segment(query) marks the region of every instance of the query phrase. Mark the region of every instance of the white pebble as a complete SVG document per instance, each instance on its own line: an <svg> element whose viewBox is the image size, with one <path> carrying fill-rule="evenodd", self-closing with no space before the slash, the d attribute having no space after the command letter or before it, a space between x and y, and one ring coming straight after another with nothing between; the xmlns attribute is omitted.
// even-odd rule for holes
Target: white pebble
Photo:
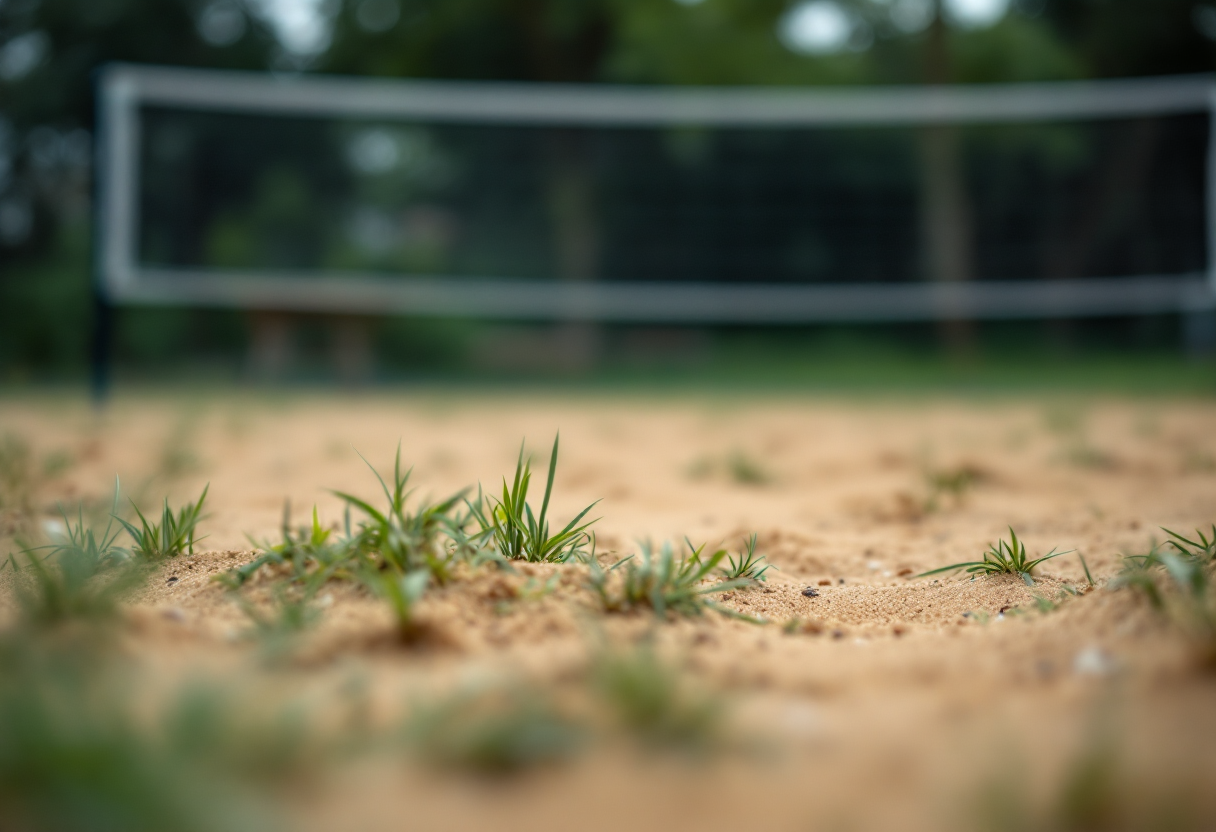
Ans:
<svg viewBox="0 0 1216 832"><path fill-rule="evenodd" d="M1116 662L1111 656L1097 647L1091 646L1080 651L1074 659L1073 666L1074 672L1079 675L1104 676L1111 674L1116 668Z"/></svg>

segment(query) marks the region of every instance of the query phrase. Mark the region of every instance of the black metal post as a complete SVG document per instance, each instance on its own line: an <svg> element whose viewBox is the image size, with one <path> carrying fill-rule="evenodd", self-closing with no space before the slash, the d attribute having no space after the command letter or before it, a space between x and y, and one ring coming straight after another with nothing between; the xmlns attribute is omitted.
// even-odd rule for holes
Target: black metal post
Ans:
<svg viewBox="0 0 1216 832"><path fill-rule="evenodd" d="M95 409L103 409L109 398L111 383L111 361L113 318L113 309L101 292L96 276L93 283L93 328L90 349L90 390L92 403Z"/></svg>

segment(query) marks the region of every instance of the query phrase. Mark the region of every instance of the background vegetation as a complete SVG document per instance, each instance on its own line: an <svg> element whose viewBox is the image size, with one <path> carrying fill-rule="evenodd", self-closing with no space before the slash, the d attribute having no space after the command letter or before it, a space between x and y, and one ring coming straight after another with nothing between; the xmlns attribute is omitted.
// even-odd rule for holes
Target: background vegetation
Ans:
<svg viewBox="0 0 1216 832"><path fill-rule="evenodd" d="M114 60L210 67L404 77L673 84L901 84L1098 78L1212 71L1216 6L1193 0L993 0L987 4L955 0L345 0L4 0L0 10L0 384L76 380L85 374L92 323L89 268L91 79L95 67ZM588 374L599 380L746 380L832 385L858 382L1023 383L1050 365L1049 382L1210 390L1210 366L1184 361L1185 326L1169 315L1156 319L985 325L971 335L970 362L938 362L941 338L928 326L683 330L607 328L599 360L565 365L545 361L544 328L491 326L455 321L384 320L367 323L376 357L375 378L473 379ZM131 377L179 376L230 381L245 372L251 322L239 312L141 309L120 311L115 329L118 364ZM295 321L302 358L292 378L327 379L335 373L325 357L336 330L329 320ZM795 30L811 6L821 15L819 34L807 40ZM824 14L845 26L835 41L822 32Z"/></svg>

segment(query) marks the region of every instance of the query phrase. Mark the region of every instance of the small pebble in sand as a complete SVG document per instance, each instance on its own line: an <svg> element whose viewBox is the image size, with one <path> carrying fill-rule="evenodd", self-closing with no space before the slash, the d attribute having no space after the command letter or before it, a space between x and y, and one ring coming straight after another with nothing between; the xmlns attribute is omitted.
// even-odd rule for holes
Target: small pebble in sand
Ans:
<svg viewBox="0 0 1216 832"><path fill-rule="evenodd" d="M176 576L172 576L168 578L166 583L170 586L176 584L180 579Z"/></svg>
<svg viewBox="0 0 1216 832"><path fill-rule="evenodd" d="M819 589L812 587L807 587L802 590L802 595L808 597L815 597L819 595Z"/></svg>
<svg viewBox="0 0 1216 832"><path fill-rule="evenodd" d="M1113 658L1098 647L1089 647L1080 651L1074 658L1073 669L1077 675L1088 676L1105 676L1111 674L1116 668L1116 663Z"/></svg>
<svg viewBox="0 0 1216 832"><path fill-rule="evenodd" d="M845 584L845 580L844 578L840 578L838 582L841 585Z"/></svg>
<svg viewBox="0 0 1216 832"><path fill-rule="evenodd" d="M830 586L832 582L830 579L825 578L818 581L818 586ZM843 579L841 582L843 583Z"/></svg>

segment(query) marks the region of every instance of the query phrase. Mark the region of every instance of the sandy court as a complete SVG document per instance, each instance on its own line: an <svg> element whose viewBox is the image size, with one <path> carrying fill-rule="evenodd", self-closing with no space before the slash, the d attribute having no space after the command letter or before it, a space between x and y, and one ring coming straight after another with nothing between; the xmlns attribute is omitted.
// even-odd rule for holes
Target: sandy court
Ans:
<svg viewBox="0 0 1216 832"><path fill-rule="evenodd" d="M423 828L581 828L618 828L624 799L633 825L654 828L979 828L989 787L1012 765L1025 772L1033 805L1050 805L1078 755L1111 737L1127 778L1150 772L1130 817L1164 796L1216 781L1216 677L1196 669L1186 639L1129 592L1089 588L1076 553L1045 563L1034 588L1015 578L915 577L924 570L976 558L1012 525L1034 556L1065 548L1083 555L1099 586L1119 571L1121 555L1145 552L1165 527L1189 531L1216 521L1216 404L1205 400L959 399L827 399L753 396L507 395L423 392L415 395L123 396L99 417L78 400L50 398L0 401L0 430L31 448L30 494L39 522L51 522L56 499L104 506L115 474L144 507L191 498L209 482L207 537L196 556L167 564L132 610L131 648L165 677L235 674L252 661L238 634L245 618L211 577L252 558L252 540L276 540L285 500L302 523L314 504L327 525L342 521L341 503L329 489L375 498L379 487L358 454L388 472L398 443L420 495L444 496L477 483L494 490L513 469L522 439L542 471L556 430L562 433L553 509L560 523L596 499L598 550L607 562L637 551L638 541L682 540L739 548L751 532L773 569L765 583L718 596L720 603L770 623L754 624L715 615L657 623L649 614L605 615L596 609L581 565L527 565L514 575L470 569L424 598L422 611L444 637L425 649L400 648L377 636L388 626L387 613L353 587L336 585L287 685L320 693L357 673L385 714L411 689L479 673L523 674L559 688L584 665L596 632L621 641L651 635L696 683L731 698L738 726L768 749L692 766L612 748L502 785L412 771L399 761L361 764L302 796L301 826L388 829L405 805ZM555 574L557 590L537 601L501 603ZM1209 787L1193 811L1216 824Z"/></svg>

